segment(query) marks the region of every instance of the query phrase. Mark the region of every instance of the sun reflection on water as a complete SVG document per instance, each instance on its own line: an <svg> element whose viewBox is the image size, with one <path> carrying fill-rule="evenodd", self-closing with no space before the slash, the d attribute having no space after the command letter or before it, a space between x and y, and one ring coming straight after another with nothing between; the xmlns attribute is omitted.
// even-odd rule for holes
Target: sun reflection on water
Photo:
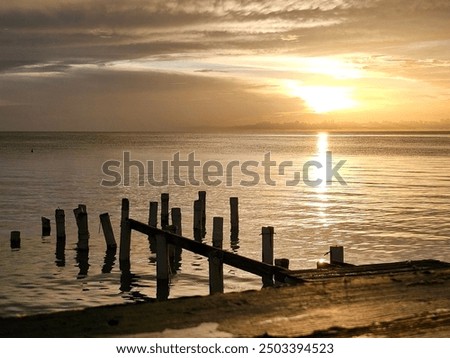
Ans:
<svg viewBox="0 0 450 358"><path fill-rule="evenodd" d="M327 191L326 164L327 155L328 147L328 133L319 133L317 136L317 142L316 147L317 151L315 156L317 161L321 163L322 166L317 170L317 177L321 180L319 184L313 188L315 195L317 199L318 216L318 220L324 227L329 225L327 214L327 202L328 198Z"/></svg>

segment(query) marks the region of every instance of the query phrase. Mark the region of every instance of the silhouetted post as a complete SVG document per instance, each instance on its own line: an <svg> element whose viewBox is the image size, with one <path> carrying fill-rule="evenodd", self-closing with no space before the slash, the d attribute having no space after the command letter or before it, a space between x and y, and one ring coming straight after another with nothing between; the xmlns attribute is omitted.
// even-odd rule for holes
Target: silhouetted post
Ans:
<svg viewBox="0 0 450 358"><path fill-rule="evenodd" d="M169 225L169 194L167 193L162 193L161 196L161 228L164 230L165 227Z"/></svg>
<svg viewBox="0 0 450 358"><path fill-rule="evenodd" d="M202 238L204 238L206 234L206 191L199 191L198 193L199 199L202 207L201 220Z"/></svg>
<svg viewBox="0 0 450 358"><path fill-rule="evenodd" d="M209 280L210 294L220 293L224 293L223 272L223 261L222 252L218 251L210 252L209 259Z"/></svg>
<svg viewBox="0 0 450 358"><path fill-rule="evenodd" d="M156 229L157 225L157 221L158 207L158 202L151 201L149 207L149 226L155 227Z"/></svg>
<svg viewBox="0 0 450 358"><path fill-rule="evenodd" d="M330 246L330 264L340 264L344 263L344 247L342 246Z"/></svg>
<svg viewBox="0 0 450 358"><path fill-rule="evenodd" d="M10 245L11 249L20 249L21 245L20 231L11 231L10 236Z"/></svg>
<svg viewBox="0 0 450 358"><path fill-rule="evenodd" d="M230 200L230 223L232 236L236 236L239 231L239 221L238 202L238 198L236 197L231 197Z"/></svg>
<svg viewBox="0 0 450 358"><path fill-rule="evenodd" d="M171 208L172 225L174 229L174 233L180 236L182 236L182 220L181 209L179 208ZM176 269L179 269L182 256L182 248L178 246L175 246L174 253L174 264Z"/></svg>
<svg viewBox="0 0 450 358"><path fill-rule="evenodd" d="M274 250L273 238L274 234L274 227L262 227L262 262L273 266ZM267 276L262 278L263 284L264 287L273 285L273 278L271 274Z"/></svg>
<svg viewBox="0 0 450 358"><path fill-rule="evenodd" d="M177 257L177 246L172 244L168 244L168 253L169 261L170 273L171 273L175 274L177 270L179 267L179 258L178 260L179 254ZM177 229L174 225L168 225L170 226L166 226L165 231L175 234Z"/></svg>
<svg viewBox="0 0 450 358"><path fill-rule="evenodd" d="M173 208L171 209L172 225L176 228L175 232L177 235L182 236L182 222L181 209L179 208Z"/></svg>
<svg viewBox="0 0 450 358"><path fill-rule="evenodd" d="M151 201L149 207L149 220L148 222L149 226L157 228L158 205L158 202ZM156 239L154 235L149 235L148 238L151 252L154 253L156 252Z"/></svg>
<svg viewBox="0 0 450 358"><path fill-rule="evenodd" d="M88 221L88 217L86 207L87 205L79 204L78 208L73 210L75 216L78 229L78 237L77 250L89 250L89 238Z"/></svg>
<svg viewBox="0 0 450 358"><path fill-rule="evenodd" d="M279 258L274 260L275 266L276 266L284 268L288 270L289 268L289 259L285 258ZM275 274L275 282L278 283L284 283L284 278L277 274Z"/></svg>
<svg viewBox="0 0 450 358"><path fill-rule="evenodd" d="M104 213L100 215L100 219L107 247L107 250L112 250L117 248L117 246L113 231L113 230L110 219L109 213Z"/></svg>
<svg viewBox="0 0 450 358"><path fill-rule="evenodd" d="M169 295L169 270L168 247L167 240L165 234L159 234L156 236L157 250L157 300L167 300Z"/></svg>
<svg viewBox="0 0 450 358"><path fill-rule="evenodd" d="M202 240L202 204L200 200L196 200L195 202L194 200L194 215L193 222L194 238L197 242Z"/></svg>
<svg viewBox="0 0 450 358"><path fill-rule="evenodd" d="M221 217L214 217L213 220L213 232L212 241L213 247L219 248L222 249L223 247L223 218Z"/></svg>
<svg viewBox="0 0 450 358"><path fill-rule="evenodd" d="M66 239L65 226L65 215L64 210L60 209L56 209L55 212L56 231L56 235L57 241L64 240Z"/></svg>
<svg viewBox="0 0 450 358"><path fill-rule="evenodd" d="M49 219L45 217L41 217L42 227L42 237L46 237L50 236L51 232L51 226L50 219Z"/></svg>
<svg viewBox="0 0 450 358"><path fill-rule="evenodd" d="M124 267L129 266L130 258L131 233L131 227L129 221L129 200L125 198L122 199L121 216L121 229L120 242L119 259L120 265Z"/></svg>

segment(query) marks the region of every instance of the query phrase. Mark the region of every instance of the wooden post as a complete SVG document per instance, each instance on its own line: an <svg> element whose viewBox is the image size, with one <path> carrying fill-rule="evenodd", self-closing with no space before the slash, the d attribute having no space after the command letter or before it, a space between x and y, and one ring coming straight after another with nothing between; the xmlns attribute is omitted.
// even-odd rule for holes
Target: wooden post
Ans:
<svg viewBox="0 0 450 358"><path fill-rule="evenodd" d="M213 232L212 241L213 247L219 248L222 249L223 247L223 218L221 217L214 217L213 220Z"/></svg>
<svg viewBox="0 0 450 358"><path fill-rule="evenodd" d="M157 221L158 211L158 202L151 201L149 207L149 222L148 220L149 225L156 228L158 223ZM156 239L154 235L149 235L148 237L150 248L151 253L156 253Z"/></svg>
<svg viewBox="0 0 450 358"><path fill-rule="evenodd" d="M56 234L56 250L55 254L56 258L56 265L59 267L65 267L65 247L66 243L65 220L65 215L64 210L60 209L55 210Z"/></svg>
<svg viewBox="0 0 450 358"><path fill-rule="evenodd" d="M211 252L209 256L209 280L210 294L222 293L224 292L223 273L223 258L220 251Z"/></svg>
<svg viewBox="0 0 450 358"><path fill-rule="evenodd" d="M167 240L164 234L160 234L156 236L157 250L157 300L167 300L169 295L169 271L168 248Z"/></svg>
<svg viewBox="0 0 450 358"><path fill-rule="evenodd" d="M78 237L77 250L89 250L89 238L88 221L88 217L86 207L87 205L79 204L78 208L74 209L74 213L76 220L78 228Z"/></svg>
<svg viewBox="0 0 450 358"><path fill-rule="evenodd" d="M130 258L131 233L131 229L129 221L129 200L125 198L122 199L121 218L121 229L120 240L119 259L121 267L125 267L129 266Z"/></svg>
<svg viewBox="0 0 450 358"><path fill-rule="evenodd" d="M201 217L201 221L202 237L203 239L206 235L206 191L199 191L198 193L199 199L201 203L202 208Z"/></svg>
<svg viewBox="0 0 450 358"><path fill-rule="evenodd" d="M11 249L20 249L21 245L20 231L11 231L10 236L10 245Z"/></svg>
<svg viewBox="0 0 450 358"><path fill-rule="evenodd" d="M236 197L231 197L230 200L230 218L231 234L236 236L239 231L239 221L238 202L238 198Z"/></svg>
<svg viewBox="0 0 450 358"><path fill-rule="evenodd" d="M149 207L149 226L155 227L156 229L157 225L157 221L158 207L158 202L151 201Z"/></svg>
<svg viewBox="0 0 450 358"><path fill-rule="evenodd" d="M51 235L51 226L50 219L49 219L45 217L41 217L42 227L42 237L46 237Z"/></svg>
<svg viewBox="0 0 450 358"><path fill-rule="evenodd" d="M182 220L181 209L179 208L172 208L171 211L172 222L172 226L174 229L174 233L180 236L182 236ZM182 253L182 248L178 246L174 246L174 266L175 270L177 270L181 267Z"/></svg>
<svg viewBox="0 0 450 358"><path fill-rule="evenodd" d="M176 245L168 244L168 253L169 263L170 273L175 274L176 272L179 268L179 264L180 260L177 258L181 255L177 255L177 247ZM176 227L172 225L168 225L170 226L166 226L165 231L175 234L176 234Z"/></svg>
<svg viewBox="0 0 450 358"><path fill-rule="evenodd" d="M65 215L64 210L60 209L56 209L55 212L56 231L56 235L57 241L66 239L65 226Z"/></svg>
<svg viewBox="0 0 450 358"><path fill-rule="evenodd" d="M104 213L100 215L100 219L107 247L107 250L115 250L117 247L116 241L114 235L113 229L111 223L109 213Z"/></svg>
<svg viewBox="0 0 450 358"><path fill-rule="evenodd" d="M267 263L265 264L273 265L274 251L273 237L274 235L274 227L262 227L262 262ZM273 278L271 274L267 276L262 278L264 288L265 287L273 285Z"/></svg>
<svg viewBox="0 0 450 358"><path fill-rule="evenodd" d="M194 238L197 242L202 240L202 204L200 200L196 200L195 202L194 200L194 215L193 224L194 234Z"/></svg>
<svg viewBox="0 0 450 358"><path fill-rule="evenodd" d="M169 194L167 193L162 193L161 196L161 228L164 230L165 227L169 225Z"/></svg>
<svg viewBox="0 0 450 358"><path fill-rule="evenodd" d="M279 259L275 259L274 264L275 262L275 266L282 267L286 269L289 269L289 259L285 258L277 258ZM282 283L284 283L284 279L278 274L275 274L275 282L279 284Z"/></svg>
<svg viewBox="0 0 450 358"><path fill-rule="evenodd" d="M175 228L175 232L177 235L182 236L182 222L181 209L179 208L172 208L171 210L172 224Z"/></svg>
<svg viewBox="0 0 450 358"><path fill-rule="evenodd" d="M340 264L344 263L344 247L342 246L330 246L330 264Z"/></svg>

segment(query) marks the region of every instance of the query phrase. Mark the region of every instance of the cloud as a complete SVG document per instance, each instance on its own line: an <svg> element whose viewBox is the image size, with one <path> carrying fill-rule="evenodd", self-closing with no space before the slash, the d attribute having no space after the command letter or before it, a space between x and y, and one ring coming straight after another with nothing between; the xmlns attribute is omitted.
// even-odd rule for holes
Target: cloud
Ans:
<svg viewBox="0 0 450 358"><path fill-rule="evenodd" d="M286 62L267 66L264 58L306 58L337 56L366 71L367 78L359 79L361 87L392 86L386 90L393 94L399 87L403 92L406 81L418 81L414 94L415 99L423 95L447 100L450 77L448 65L450 22L450 2L446 0L413 1L409 0L214 0L155 0L151 1L135 0L120 1L94 0L67 1L45 0L41 1L21 0L0 3L0 100L1 128L34 128L118 130L128 127L152 129L177 128L190 125L203 126L211 122L262 122L285 116L285 122L308 120L308 114L301 102L270 88L271 81L286 78L307 82L323 80L333 85L344 79L329 79L337 69L325 62L331 69L330 74L310 74L302 61L298 61L298 70L286 67ZM247 62L249 58L258 59L262 62ZM441 93L426 85L442 88ZM258 91L254 85L263 86Z"/></svg>
<svg viewBox="0 0 450 358"><path fill-rule="evenodd" d="M277 101L272 101L273 96L256 92L244 83L223 79L157 72L149 72L125 71L107 68L74 68L65 74L54 76L40 76L32 77L16 75L10 75L0 85L0 97L6 101L21 100L15 105L0 105L0 130L26 130L32 128L43 130L87 130L110 131L139 130L148 131L171 130L184 130L190 127L225 126L234 125L272 116L281 111L298 109L298 100L279 96Z"/></svg>

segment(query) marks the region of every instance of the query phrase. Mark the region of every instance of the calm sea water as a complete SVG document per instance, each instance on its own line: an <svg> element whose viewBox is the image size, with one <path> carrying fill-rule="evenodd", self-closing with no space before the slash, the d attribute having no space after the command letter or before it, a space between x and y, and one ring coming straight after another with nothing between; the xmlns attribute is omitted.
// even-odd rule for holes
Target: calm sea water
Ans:
<svg viewBox="0 0 450 358"><path fill-rule="evenodd" d="M105 245L99 222L99 213L110 212L117 240L119 235L120 204L123 197L130 198L131 217L147 222L149 201L159 201L161 193L170 192L170 207L181 207L183 218L183 235L192 237L192 209L199 190L207 190L207 233L204 242L211 242L212 216L225 217L225 248L255 259L261 259L261 226L275 226L275 256L290 258L291 268L313 268L331 245L344 245L346 261L357 264L432 258L450 262L450 134L405 134L231 135L119 133L0 133L0 316L32 314L107 304L148 300L155 297L155 263L145 236L133 232L131 259L131 277L121 277L117 256L105 257ZM202 182L202 171L199 166L193 174L200 184L180 186L173 183L173 173L169 173L169 185L154 187L147 182L147 174L161 178L161 161L172 160L177 152L184 161L191 152L202 166L209 160L219 161L224 167L224 174L210 179L223 181L221 185L209 186ZM183 251L181 270L172 278L171 297L208 294L208 267L206 259ZM347 185L335 181L330 185L308 186L302 180L296 186L286 185L309 159L323 163L327 151L332 152L333 164L346 160L339 172ZM112 177L102 173L102 164L109 160L123 161L123 152L129 152L131 160L141 161L145 167L144 185L139 185L137 167L130 168L130 185L101 186L102 180L112 181ZM77 231L72 209L86 203L89 216L90 250L87 258L79 258L76 253ZM261 287L259 278L225 266L225 291L256 289ZM67 240L64 261L55 257L55 236L54 213L55 208L65 209ZM229 199L232 195L240 198L240 225L239 242L229 242ZM258 166L247 166L254 174L240 173L236 166L227 176L225 167L234 161L250 161L260 162ZM9 237L12 230L21 230L22 246L17 252L10 249ZM41 239L41 215L52 219L52 236ZM261 164L268 152L275 165L270 170L270 179ZM324 171L311 169L310 179L322 178ZM242 186L240 180L248 182L258 176L258 185ZM290 160L293 166L285 166L284 175L277 165ZM188 172L181 169L180 177L188 182ZM154 161L153 171L149 172L147 161Z"/></svg>

